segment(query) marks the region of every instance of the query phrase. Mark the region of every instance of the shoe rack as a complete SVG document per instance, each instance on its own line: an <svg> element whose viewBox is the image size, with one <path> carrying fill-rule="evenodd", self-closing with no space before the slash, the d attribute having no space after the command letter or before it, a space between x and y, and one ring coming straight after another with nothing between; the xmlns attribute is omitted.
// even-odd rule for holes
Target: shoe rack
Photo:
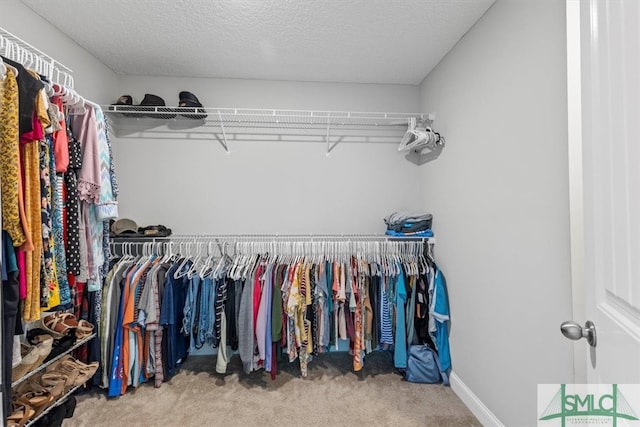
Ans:
<svg viewBox="0 0 640 427"><path fill-rule="evenodd" d="M27 380L34 375L44 370L49 366L56 362L64 356L69 354L78 348L86 344L96 337L97 333L94 333L78 341L70 348L63 353L50 360L13 382L12 383L12 389ZM72 388L39 414L28 421L24 426L30 426L36 423L40 419L56 407L64 403L75 391L84 386L84 384L81 384Z"/></svg>

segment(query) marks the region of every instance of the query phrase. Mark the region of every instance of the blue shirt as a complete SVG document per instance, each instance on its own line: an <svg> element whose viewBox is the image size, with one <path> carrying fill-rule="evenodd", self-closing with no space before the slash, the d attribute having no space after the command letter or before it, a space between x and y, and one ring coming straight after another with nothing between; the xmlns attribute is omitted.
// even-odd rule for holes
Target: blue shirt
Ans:
<svg viewBox="0 0 640 427"><path fill-rule="evenodd" d="M405 317L405 304L407 300L407 296L404 273L399 262L398 265L398 269L400 272L396 279L395 294L396 316L396 324L394 354L394 364L396 368L405 369L407 366L408 357L407 352L407 343Z"/></svg>
<svg viewBox="0 0 640 427"><path fill-rule="evenodd" d="M167 281L165 285L165 291L163 296L160 319L160 324L166 327L166 338L168 346L167 355L167 360L168 372L165 373L165 378L169 379L176 373L176 369L184 360L188 354L189 344L189 337L180 333L183 322L184 314L183 312L188 288L189 280L186 275L177 279L174 276L175 271L181 266L177 263L167 271ZM188 271L191 265L191 261L189 261L182 267L181 272Z"/></svg>
<svg viewBox="0 0 640 427"><path fill-rule="evenodd" d="M3 230L2 233L2 240L3 244L2 253L2 280L4 281L8 280L8 273L12 273L18 271L17 262L12 240L10 236L7 232Z"/></svg>
<svg viewBox="0 0 640 427"><path fill-rule="evenodd" d="M440 270L436 267L434 283L435 304L434 311L434 317L436 321L436 342L440 359L441 369L446 372L451 368L451 362L448 335L449 307L446 286L446 280Z"/></svg>

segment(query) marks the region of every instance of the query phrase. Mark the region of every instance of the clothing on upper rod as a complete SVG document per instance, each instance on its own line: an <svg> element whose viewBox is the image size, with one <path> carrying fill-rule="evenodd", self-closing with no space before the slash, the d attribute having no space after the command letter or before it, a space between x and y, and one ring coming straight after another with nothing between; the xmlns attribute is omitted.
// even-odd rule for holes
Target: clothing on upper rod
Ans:
<svg viewBox="0 0 640 427"><path fill-rule="evenodd" d="M73 310L77 318L89 320L97 331L101 297L101 285L108 266L109 237L103 222L117 216L116 201L117 189L106 120L99 107L78 95L72 88L73 81L52 83L50 74L45 77L30 69L33 64L20 63L21 58L13 56L17 49L0 49L4 72L0 84L0 190L2 198L2 236L4 265L15 265L16 269L3 276L5 322L4 355L13 355L13 335L23 335L22 321L40 320L43 310ZM5 412L10 413L12 359L4 357L4 398ZM83 358L87 361L99 361L99 353L85 350Z"/></svg>
<svg viewBox="0 0 640 427"><path fill-rule="evenodd" d="M106 366L102 374L102 386L108 388L110 397L120 395L146 381L153 381L156 387L173 376L189 354L189 349L208 345L218 349L216 372L226 373L230 350L238 352L245 372L263 369L276 378L278 354L282 354L291 362L298 361L302 375L306 377L308 365L316 354L334 350L347 342L355 371L363 368L366 354L377 348L393 350L395 367L406 368L408 346L413 343L426 343L439 351L443 366L449 366L447 328L437 328L438 322L447 325L448 305L445 292L436 292L437 277L441 274L431 258L432 250L423 255L422 242L373 241L369 242L290 242L238 242L218 247L211 241L193 241L184 243L168 256L161 249L169 250L169 243L142 243L142 256L133 256L134 244L121 243L120 261L115 262L104 282L101 327L101 350Z"/></svg>

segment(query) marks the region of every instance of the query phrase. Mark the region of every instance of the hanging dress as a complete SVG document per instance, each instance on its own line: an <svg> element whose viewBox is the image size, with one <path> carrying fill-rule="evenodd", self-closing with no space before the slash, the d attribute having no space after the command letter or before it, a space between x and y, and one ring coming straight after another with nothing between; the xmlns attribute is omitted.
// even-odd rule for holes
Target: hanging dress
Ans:
<svg viewBox="0 0 640 427"><path fill-rule="evenodd" d="M20 246L27 240L20 220L19 203L19 190L20 168L18 104L18 87L14 72L7 67L5 79L1 81L0 93L1 97L0 106L0 184L2 203L2 229L8 232L15 246Z"/></svg>

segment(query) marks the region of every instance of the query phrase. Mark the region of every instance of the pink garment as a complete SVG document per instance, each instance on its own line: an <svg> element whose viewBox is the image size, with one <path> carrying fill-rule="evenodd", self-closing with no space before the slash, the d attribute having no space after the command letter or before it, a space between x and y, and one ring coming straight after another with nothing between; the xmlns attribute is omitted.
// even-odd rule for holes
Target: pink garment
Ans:
<svg viewBox="0 0 640 427"><path fill-rule="evenodd" d="M36 114L34 114L32 118L32 127L33 127L32 131L24 133L20 137L20 144L26 144L35 141L39 141L44 138L44 132L41 124Z"/></svg>
<svg viewBox="0 0 640 427"><path fill-rule="evenodd" d="M57 173L66 173L69 163L69 153L68 138L65 120L59 122L61 130L53 132L54 144L54 151L56 170ZM61 97L55 96L50 100L56 105L60 111L65 111Z"/></svg>
<svg viewBox="0 0 640 427"><path fill-rule="evenodd" d="M27 293L27 286L26 273L25 275L26 269L26 252L20 249L16 249L16 254L17 258L18 268L20 272L19 277L19 298L22 300L26 299Z"/></svg>
<svg viewBox="0 0 640 427"><path fill-rule="evenodd" d="M82 167L78 174L78 194L81 201L85 201L96 204L100 204L100 193L101 173L99 153L99 143L97 125L95 117L95 112L93 108L88 108L84 114L72 116L72 126L74 134L80 143L82 152Z"/></svg>
<svg viewBox="0 0 640 427"><path fill-rule="evenodd" d="M257 322L258 314L260 303L261 295L262 291L260 278L262 275L263 270L263 266L259 265L255 274L254 282L253 297L253 326L254 340L257 335Z"/></svg>

